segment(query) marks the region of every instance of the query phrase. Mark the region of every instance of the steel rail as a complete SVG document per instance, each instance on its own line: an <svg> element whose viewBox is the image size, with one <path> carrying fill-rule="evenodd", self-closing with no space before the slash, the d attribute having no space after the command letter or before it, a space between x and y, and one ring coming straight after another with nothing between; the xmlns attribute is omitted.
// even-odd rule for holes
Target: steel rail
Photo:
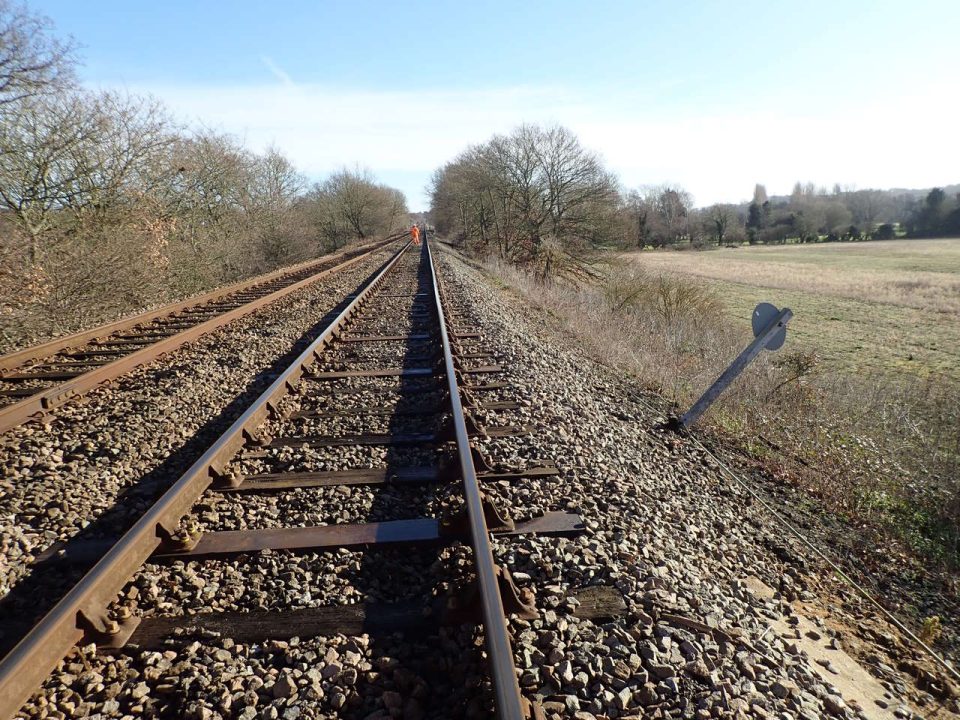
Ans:
<svg viewBox="0 0 960 720"><path fill-rule="evenodd" d="M500 720L523 720L527 717L516 674L511 644L485 517L462 404L435 264L429 241L425 241L432 279L434 300L437 311L458 455L463 477L463 485L475 565L477 573L486 647L494 689L497 713Z"/></svg>
<svg viewBox="0 0 960 720"><path fill-rule="evenodd" d="M230 295L254 288L315 265L319 265L339 256L350 257L356 252L366 252L394 240L398 236L389 236L385 241L370 244L346 253L333 253L282 268L222 287L103 325L58 338L0 356L0 371L15 369L30 361L44 358L69 349L75 349L94 339L106 336L189 309L225 298Z"/></svg>
<svg viewBox="0 0 960 720"><path fill-rule="evenodd" d="M275 409L277 401L285 396L322 352L342 331L343 326L365 303L410 246L408 241L397 252L325 329L169 489L160 498L0 662L0 718L12 718L75 644L82 640L87 630L91 629L100 634L110 634L112 628L105 612L137 571L164 542L176 536L179 521L213 482L221 476L228 462Z"/></svg>
<svg viewBox="0 0 960 720"><path fill-rule="evenodd" d="M0 434L42 415L88 392L99 385L121 376L153 360L163 354L178 348L330 275L354 265L385 245L396 240L395 235L391 238L362 251L335 265L233 309L130 353L90 371L50 387L41 388L34 394L0 409ZM77 341L77 345L108 332L113 333L172 313L182 309L236 293L244 287L233 286L230 290L217 291L212 295L203 296L123 321L31 348L2 358L6 362L9 358L20 357L43 348L45 357L56 352L73 346L74 339L84 337L83 341ZM289 269L278 276L264 276L257 284L291 273Z"/></svg>

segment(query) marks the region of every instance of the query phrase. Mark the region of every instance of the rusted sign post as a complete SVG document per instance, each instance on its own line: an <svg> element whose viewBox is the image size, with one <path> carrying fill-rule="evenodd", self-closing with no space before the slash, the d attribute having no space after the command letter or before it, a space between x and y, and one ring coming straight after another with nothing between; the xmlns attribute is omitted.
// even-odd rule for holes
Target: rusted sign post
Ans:
<svg viewBox="0 0 960 720"><path fill-rule="evenodd" d="M683 428L689 428L712 404L727 387L762 350L776 351L784 344L786 335L786 326L793 314L789 307L780 310L770 303L759 303L753 312L752 325L755 338L689 410L679 418L679 425Z"/></svg>

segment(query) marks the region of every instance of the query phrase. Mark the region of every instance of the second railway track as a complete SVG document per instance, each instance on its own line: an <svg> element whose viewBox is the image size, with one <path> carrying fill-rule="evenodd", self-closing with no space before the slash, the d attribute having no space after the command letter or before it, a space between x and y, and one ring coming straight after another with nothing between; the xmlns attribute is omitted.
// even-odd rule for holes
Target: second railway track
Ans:
<svg viewBox="0 0 960 720"><path fill-rule="evenodd" d="M0 434L30 420L42 419L59 406L158 357L330 275L353 265L388 242L396 241L397 235L371 246L286 268L145 313L8 354L0 357Z"/></svg>
<svg viewBox="0 0 960 720"><path fill-rule="evenodd" d="M69 542L37 559L47 573L75 562L93 566L0 663L0 716L13 716L74 647L91 642L133 656L154 647L174 655L184 643L223 638L246 644L343 635L407 633L408 645L437 632L439 626L478 622L485 645L486 702L496 707L498 717L518 719L536 712L520 697L507 616L534 617L535 611L511 581L508 569L495 562L489 538L527 533L572 535L583 529L578 515L554 512L518 523L509 518L509 508L495 507L481 491L486 482L516 482L557 473L551 465L492 469L471 443L471 435L492 438L524 432L523 427L483 427L475 416L485 411L508 412L516 403L496 398L509 390L499 366L477 330L463 326L447 301L429 246L404 246L328 326L122 538ZM351 689L357 670L372 669L360 643L345 651L359 658L338 674L314 678L313 699L322 711L363 716L376 711ZM124 713L173 716L181 712L175 690L152 672ZM414 710L380 707L389 716L459 717L468 714L463 694L443 699L425 687ZM55 698L93 713L98 701L119 702L97 690L88 698L76 687ZM284 673L276 678L273 695L299 693L304 676ZM28 717L57 711L43 694L24 709ZM343 688L324 697L321 681ZM435 676L436 687L451 684L451 677Z"/></svg>

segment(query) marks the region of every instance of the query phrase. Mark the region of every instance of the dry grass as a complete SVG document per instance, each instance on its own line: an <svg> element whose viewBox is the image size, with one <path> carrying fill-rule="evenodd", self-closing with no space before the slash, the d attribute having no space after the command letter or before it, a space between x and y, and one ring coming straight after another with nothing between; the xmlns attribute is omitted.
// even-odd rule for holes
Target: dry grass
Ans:
<svg viewBox="0 0 960 720"><path fill-rule="evenodd" d="M788 347L819 355L825 369L846 373L909 373L924 379L942 377L960 384L960 309L949 309L960 304L960 240L903 241L775 247L751 247L705 252L649 252L624 255L631 262L653 273L665 272L711 289L722 299L729 321L748 331L750 314L757 301L765 300L789 307L796 313L789 330Z"/></svg>
<svg viewBox="0 0 960 720"><path fill-rule="evenodd" d="M710 252L657 252L631 253L626 256L652 271L666 271L730 282L813 293L819 296L831 296L946 313L960 313L960 239L910 240L766 247L760 246L718 249Z"/></svg>
<svg viewBox="0 0 960 720"><path fill-rule="evenodd" d="M800 484L838 513L877 530L898 536L929 557L952 565L960 560L960 384L887 371L838 372L825 365L814 351L788 346L783 352L762 355L704 419L716 431L729 437L781 477ZM562 283L543 284L509 265L487 264L497 278L558 318L592 355L639 378L647 386L685 409L751 338L749 330L727 319L722 296L710 288L675 275L652 273L633 263L613 264L598 284L576 286Z"/></svg>

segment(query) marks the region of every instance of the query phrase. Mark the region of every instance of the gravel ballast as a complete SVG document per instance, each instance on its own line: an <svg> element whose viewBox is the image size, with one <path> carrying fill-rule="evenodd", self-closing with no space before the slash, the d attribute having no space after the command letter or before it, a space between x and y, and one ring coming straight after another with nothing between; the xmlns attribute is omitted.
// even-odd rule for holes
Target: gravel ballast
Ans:
<svg viewBox="0 0 960 720"><path fill-rule="evenodd" d="M180 475L272 379L271 373L280 369L278 358L307 340L319 321L396 250L382 249L353 266L326 278L130 373L57 410L49 425L26 425L0 435L0 467L3 476L0 497L0 599L27 574L33 555L55 542L83 533L89 537L113 536L142 514L150 499Z"/></svg>
<svg viewBox="0 0 960 720"><path fill-rule="evenodd" d="M485 425L528 425L534 430L520 437L475 440L478 448L495 465L520 466L556 461L560 477L485 485L494 502L519 521L552 510L579 512L587 525L584 534L570 539L526 537L494 541L496 558L510 568L517 584L535 594L538 618L511 621L519 681L525 696L542 704L549 718L873 718L954 717L957 700L921 690L917 677L942 680L920 654L910 651L893 629L834 607L836 595L848 599L816 563L693 443L661 430L657 399L643 396L634 384L592 360L553 331L550 318L502 292L453 252L441 252L442 275L463 327L483 330L483 341L464 341L465 350L494 350L508 370L492 379L509 381L512 388L483 393L482 401L519 400L520 410L479 413ZM247 645L225 637L193 637L157 651L132 652L111 658L86 647L67 659L25 709L29 717L112 717L363 718L484 717L490 708L478 632L457 626L421 636L300 638ZM147 565L125 592L125 604L160 613L305 607L362 600L394 601L443 592L469 561L469 552L453 547L437 552L264 553L232 560ZM394 516L443 513L449 498L423 488L350 487L263 496L202 501L193 514L208 529L366 521ZM240 462L244 470L337 468L382 462L384 453L362 447L293 453ZM348 417L310 422L317 433L361 431ZM609 616L589 618L580 610L599 594L611 605ZM113 493L86 502L85 508L108 507L124 484L115 482ZM144 408L162 396L147 387L163 377L143 376ZM343 397L343 407L377 398L366 390ZM258 324L254 320L239 348L256 341ZM83 462L89 479L108 463ZM397 351L383 346L379 357L389 365ZM362 428L365 433L387 430L377 419ZM105 397L98 410L121 418ZM167 445L148 456L163 463ZM197 428L191 423L180 437L181 445ZM334 352L325 368L336 369L340 357ZM114 444L122 454L130 451L117 435ZM416 395L434 400L426 384ZM363 384L348 380L341 387L356 390ZM65 478L58 487L61 494L73 487ZM369 327L389 329L381 317ZM192 417L187 400L179 417ZM124 506L131 516L143 510Z"/></svg>

